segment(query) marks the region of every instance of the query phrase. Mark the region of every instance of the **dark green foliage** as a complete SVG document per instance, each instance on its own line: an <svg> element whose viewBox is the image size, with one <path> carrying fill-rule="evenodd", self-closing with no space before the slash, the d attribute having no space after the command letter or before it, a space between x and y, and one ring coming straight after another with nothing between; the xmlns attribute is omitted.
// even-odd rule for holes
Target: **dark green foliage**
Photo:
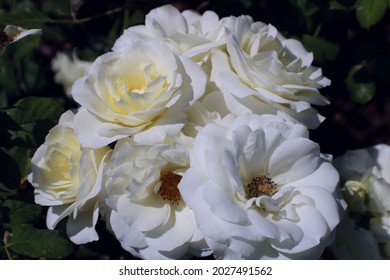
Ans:
<svg viewBox="0 0 390 280"><path fill-rule="evenodd" d="M382 19L386 12L388 7L388 1L386 0L357 0L356 5L356 15L359 22L361 26L367 29L368 29Z"/></svg>

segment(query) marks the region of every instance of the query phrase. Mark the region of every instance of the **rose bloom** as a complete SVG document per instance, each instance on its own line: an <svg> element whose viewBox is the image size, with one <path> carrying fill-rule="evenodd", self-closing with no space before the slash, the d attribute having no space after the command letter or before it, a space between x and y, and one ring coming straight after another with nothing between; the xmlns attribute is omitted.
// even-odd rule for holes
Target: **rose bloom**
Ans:
<svg viewBox="0 0 390 280"><path fill-rule="evenodd" d="M355 186L360 186L359 190L363 193L360 195L364 198L360 201L365 204L367 211L374 213L382 213L390 211L390 201L386 198L390 197L390 146L382 144L377 145L361 149L347 151L345 154L335 159L335 165L337 168L343 181L343 188L347 191L351 192L351 186L358 188Z"/></svg>
<svg viewBox="0 0 390 280"><path fill-rule="evenodd" d="M369 229L372 231L376 239L383 247L383 252L386 258L389 259L390 257L390 211L386 211L388 212L381 214L383 215L378 215L370 219Z"/></svg>
<svg viewBox="0 0 390 280"><path fill-rule="evenodd" d="M322 75L321 69L312 66L313 58L312 53L307 52L298 40L284 38L275 27L259 22L254 22L252 18L248 16L232 17L221 19L221 23L225 29L226 51L218 49L213 51L208 62L211 70L210 80L216 84L220 90L213 93L222 96L230 112L237 114L249 113L262 114L276 114L280 111L288 118L309 128L315 128L325 119L311 105L325 105L330 102L319 93L319 89L329 85L330 81Z"/></svg>
<svg viewBox="0 0 390 280"><path fill-rule="evenodd" d="M190 106L204 93L206 78L198 65L187 58L175 55L161 41L149 40L135 42L118 52L110 52L102 55L92 64L86 76L76 81L72 90L73 98L83 106L75 117L75 128L76 134L82 145L93 148L98 148L122 138L133 136L135 141L150 144L163 142L165 137L177 134L184 125L186 116L182 111Z"/></svg>
<svg viewBox="0 0 390 280"><path fill-rule="evenodd" d="M52 69L55 74L54 78L57 83L63 86L67 96L71 97L71 89L75 81L80 78L84 76L87 72L92 62L86 61L82 61L74 54L71 60L68 55L62 52L58 52L55 57L52 61Z"/></svg>
<svg viewBox="0 0 390 280"><path fill-rule="evenodd" d="M203 70L209 77L206 92L199 101L209 112L218 112L222 117L231 112L238 115L244 113L267 114L277 114L282 111L285 117L300 123L309 128L316 128L324 119L312 105L325 105L330 102L319 93L319 89L329 85L330 81L322 75L321 69L311 65L313 61L313 55L305 50L301 43L296 40L284 38L274 26L259 22L254 22L252 18L248 16L219 18L214 12L207 11L201 15L194 11L188 10L181 12L169 4L155 9L146 15L145 24L128 28L115 44L112 50L119 51L132 42L155 38L161 41L175 53L185 55L200 64ZM193 114L192 110L186 114Z"/></svg>
<svg viewBox="0 0 390 280"><path fill-rule="evenodd" d="M118 38L113 47L113 51L120 51L134 42L153 39L157 39L165 44L173 53L185 56L196 62L201 66L204 73L208 75L210 73L209 64L205 63L208 59L209 54L216 49L226 50L225 29L216 13L212 11L207 11L202 14L192 10L186 10L181 12L172 5L164 5L150 11L145 18L145 24L130 27L124 31L123 35ZM208 82L206 91L204 96L208 99L200 98L201 102L196 102L191 106L185 110L187 119L184 130L187 135L195 138L197 131L197 127L201 127L208 123L220 118L221 113L228 113L225 107L222 97L212 95L209 99L207 96L214 90L220 91L212 83Z"/></svg>
<svg viewBox="0 0 390 280"><path fill-rule="evenodd" d="M190 154L190 167L184 174L179 184L179 189L185 202L194 212L198 226L205 235L206 242L213 251L215 259L297 259L318 258L322 253L324 248L332 241L333 231L340 221L345 205L338 191L339 176L328 157L320 153L319 145L308 139L308 132L303 126L288 122L279 115L256 115L246 114L235 118L230 114L218 123L206 125L198 134Z"/></svg>
<svg viewBox="0 0 390 280"><path fill-rule="evenodd" d="M339 171L342 181L342 189L348 205L349 211L353 213L369 217L368 229L373 233L377 241L386 247L390 240L390 145L379 144L370 147L348 151L343 155L335 159L335 165ZM388 251L384 250L385 254Z"/></svg>
<svg viewBox="0 0 390 280"><path fill-rule="evenodd" d="M59 221L68 216L67 225L67 234L72 241L77 244L81 244L93 241L98 240L98 236L95 227L99 213L99 196L101 188L101 181L103 162L108 158L110 149L106 147L94 150L87 148L82 148L74 133L73 126L74 113L70 111L66 111L61 117L58 124L50 130L44 142L37 150L32 158L31 164L31 172L28 177L29 182L33 185L34 189L36 203L44 206L50 206L47 215L47 228L54 229Z"/></svg>
<svg viewBox="0 0 390 280"><path fill-rule="evenodd" d="M219 17L215 12L207 11L201 15L195 11L187 10L181 12L172 5L164 5L150 11L145 17L145 24L130 27L124 31L123 35L117 39L113 47L113 51L118 51L135 41L139 41L153 39L161 40L167 46L176 54L183 54L195 61L202 61L208 54L211 50L220 46L224 43L222 35L224 31L222 26L219 23Z"/></svg>
<svg viewBox="0 0 390 280"><path fill-rule="evenodd" d="M197 228L194 215L184 202L178 189L178 185L184 172L188 167L188 150L191 143L189 138L183 136L163 144L149 145L136 144L128 138L119 140L115 146L111 160L106 165L104 175L104 182L108 209L106 218L108 227L120 242L123 248L139 258L150 259L171 259L188 258L194 255L199 256L210 254L208 248L203 239L203 235Z"/></svg>

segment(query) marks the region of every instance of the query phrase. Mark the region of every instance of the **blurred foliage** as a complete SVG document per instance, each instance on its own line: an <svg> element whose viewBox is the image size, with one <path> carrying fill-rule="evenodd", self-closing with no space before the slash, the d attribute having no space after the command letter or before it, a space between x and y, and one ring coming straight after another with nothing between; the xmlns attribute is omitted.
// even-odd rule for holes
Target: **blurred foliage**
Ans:
<svg viewBox="0 0 390 280"><path fill-rule="evenodd" d="M367 29L381 20L385 14L388 6L388 1L384 0L357 0L356 5L356 15L359 22L361 26Z"/></svg>
<svg viewBox="0 0 390 280"><path fill-rule="evenodd" d="M71 54L74 50L81 60L93 60L103 53L109 51L116 39L126 27L144 23L144 17L151 9L170 2L180 9L214 10L220 17L247 14L256 20L273 24L286 36L301 40L305 47L314 54L315 64L323 68L324 75L332 80L332 85L322 92L333 102L329 107L319 109L329 120L313 133L314 140L320 143L324 152L336 154L344 151L347 146L352 149L361 144L373 144L366 139L371 130L363 130L374 123L366 120L367 111L374 114L378 121L386 118L386 102L389 98L390 78L390 26L389 11L390 1L386 0L216 0L205 1L191 0L185 1L147 0L54 0L0 0L0 28L9 24L30 28L43 29L42 35L29 36L7 47L0 60L0 165L0 258L42 258L57 259L61 258L114 259L132 257L121 249L117 241L105 230L104 225L97 224L101 241L81 246L75 246L66 238L64 221L54 231L46 230L45 219L46 208L34 204L33 190L26 180L32 155L42 142L49 129L57 123L59 117L65 110L76 107L75 103L66 96L62 87L55 83L50 61L60 51ZM379 132L390 136L390 128L387 120L386 127ZM357 144L351 140L363 140ZM346 136L344 142L339 138Z"/></svg>

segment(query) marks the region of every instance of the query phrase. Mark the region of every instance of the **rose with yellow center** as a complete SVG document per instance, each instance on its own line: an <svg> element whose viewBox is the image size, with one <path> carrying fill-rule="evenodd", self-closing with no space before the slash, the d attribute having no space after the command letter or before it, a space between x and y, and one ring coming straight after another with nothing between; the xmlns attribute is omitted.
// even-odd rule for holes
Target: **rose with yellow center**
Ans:
<svg viewBox="0 0 390 280"><path fill-rule="evenodd" d="M183 200L194 211L197 224L217 259L257 259L280 258L307 259L320 257L325 247L330 244L332 232L340 221L346 205L338 190L338 174L326 156L321 154L318 145L307 138L309 133L303 126L289 122L280 116L268 115L253 115L248 114L237 117L229 115L219 122L207 124L198 134L190 154L190 167L184 174L178 186Z"/></svg>
<svg viewBox="0 0 390 280"><path fill-rule="evenodd" d="M165 141L165 137L177 134L183 126L186 118L183 111L204 94L206 77L199 66L186 57L173 54L162 42L153 40L145 40L130 44L119 51L106 53L98 58L91 66L86 76L76 81L72 89L72 96L82 107L75 118L75 128L76 134L82 145L93 148L98 148L129 136L134 136L134 141L151 144Z"/></svg>
<svg viewBox="0 0 390 280"><path fill-rule="evenodd" d="M115 146L112 157L105 167L103 183L107 194L106 203L108 207L107 222L124 249L141 258L150 259L176 259L207 255L209 251L204 241L203 236L197 228L193 212L187 207L182 198L178 186L184 172L188 167L188 151L192 142L191 138L180 136L162 144L150 145L140 145L129 139L120 139Z"/></svg>
<svg viewBox="0 0 390 280"><path fill-rule="evenodd" d="M30 177L30 181L35 187L35 199L38 204L49 206L58 205L75 202L80 183L79 170L80 172L80 160L82 153L80 145L73 131L73 120L74 116L72 112L68 111L60 117L59 124L51 129L45 139L45 143L38 148L33 157Z"/></svg>
<svg viewBox="0 0 390 280"><path fill-rule="evenodd" d="M101 206L99 202L99 194L101 190L101 179L103 167L103 162L110 156L110 149L107 147L96 149L82 148L74 133L73 126L74 114L70 111L66 111L61 117L58 124L50 130L43 144L38 148L33 157L31 163L31 172L28 177L29 182L34 186L35 202L40 205L49 206L47 217L47 228L54 229L59 221L68 217L67 226L67 234L72 241L77 244L81 244L93 241L98 240L98 236L95 227Z"/></svg>

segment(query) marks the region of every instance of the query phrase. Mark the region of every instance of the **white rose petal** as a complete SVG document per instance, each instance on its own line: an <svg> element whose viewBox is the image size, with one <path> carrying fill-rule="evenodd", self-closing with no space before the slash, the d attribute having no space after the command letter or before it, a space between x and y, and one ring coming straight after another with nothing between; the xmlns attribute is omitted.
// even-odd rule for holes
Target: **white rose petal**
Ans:
<svg viewBox="0 0 390 280"><path fill-rule="evenodd" d="M369 227L378 241L383 243L390 242L390 216L389 214L385 214L380 216L374 217L370 219L370 225Z"/></svg>
<svg viewBox="0 0 390 280"><path fill-rule="evenodd" d="M377 145L361 149L348 151L343 155L335 159L335 163L340 173L342 179L346 182L353 180L361 184L361 186L366 193L368 201L366 206L370 212L379 214L390 211L390 202L388 198L390 195L390 146L382 144ZM352 185L348 186L346 183L346 187L351 187Z"/></svg>
<svg viewBox="0 0 390 280"><path fill-rule="evenodd" d="M199 234L193 212L184 204L177 186L183 173L188 167L188 150L191 143L190 138L183 137L171 139L164 144L148 145L137 144L128 138L117 141L111 160L106 164L105 176L106 202L109 208L108 218L107 222L124 249L141 258L150 259L170 259L187 258L193 255L201 256L207 254L208 249L203 241L204 237Z"/></svg>
<svg viewBox="0 0 390 280"><path fill-rule="evenodd" d="M150 129L157 126L163 130L165 135L175 135L184 125L185 116L182 112L204 94L206 78L199 66L187 58L174 55L165 45L158 41L141 41L130 45L119 52L106 53L98 58L91 66L87 75L75 82L72 91L73 98L85 108L75 117L75 128L76 134L83 146L98 148L122 138L142 133L147 135L142 137L154 142L160 142L161 138L153 141L156 132Z"/></svg>
<svg viewBox="0 0 390 280"><path fill-rule="evenodd" d="M333 238L333 231L340 221L346 206L337 188L338 174L327 158L320 153L318 145L306 138L308 133L301 125L290 123L280 116L266 115L242 115L235 119L229 116L217 123L206 125L198 134L190 154L190 168L184 174L179 186L183 199L194 212L198 226L204 232L207 243L214 252L214 256L219 259L318 258Z"/></svg>
<svg viewBox="0 0 390 280"><path fill-rule="evenodd" d="M67 227L67 234L72 241L77 244L81 244L93 241L98 240L98 236L95 229L100 209L99 196L101 189L101 180L103 167L103 163L110 155L110 149L106 147L94 150L87 148L82 148L74 133L73 126L74 113L70 111L66 111L61 117L58 124L50 130L44 142L35 153L32 159L31 172L28 177L29 182L34 186L35 202L45 206L50 206L47 215L47 225L49 229L54 229L59 221L68 216Z"/></svg>
<svg viewBox="0 0 390 280"><path fill-rule="evenodd" d="M342 181L342 189L349 208L350 216L358 222L367 220L369 224L360 230L367 235L370 234L370 239L375 238L376 242L373 252L376 252L376 247L380 246L381 250L377 253L383 255L380 257L387 257L388 243L390 240L390 220L389 216L390 210L390 204L389 200L390 194L390 145L379 144L372 146L355 150L350 150L335 159L335 165L340 173ZM359 240L355 239L355 247L360 248ZM367 258L376 258L376 255L367 255Z"/></svg>
<svg viewBox="0 0 390 280"><path fill-rule="evenodd" d="M158 39L162 41L176 54L184 54L196 61L204 60L212 49L221 46L224 42L222 39L223 29L219 22L219 18L214 12L208 11L201 15L193 11L189 10L180 13L176 8L171 5L166 5L152 10L145 16L145 25L134 26L125 30L123 35L118 38L113 47L113 51L119 51L135 41L140 41L148 39Z"/></svg>
<svg viewBox="0 0 390 280"><path fill-rule="evenodd" d="M211 54L211 81L215 82L222 92L226 105L231 112L237 114L244 112L259 114L275 113L280 110L287 116L309 128L316 128L324 119L311 105L325 105L330 102L317 90L330 84L329 80L323 77L320 69L311 66L313 58L312 54L308 53L298 41L285 39L273 26L258 22L254 22L248 15L240 17L230 17L222 19L221 23L225 28L225 38L227 51L219 50L214 50Z"/></svg>

